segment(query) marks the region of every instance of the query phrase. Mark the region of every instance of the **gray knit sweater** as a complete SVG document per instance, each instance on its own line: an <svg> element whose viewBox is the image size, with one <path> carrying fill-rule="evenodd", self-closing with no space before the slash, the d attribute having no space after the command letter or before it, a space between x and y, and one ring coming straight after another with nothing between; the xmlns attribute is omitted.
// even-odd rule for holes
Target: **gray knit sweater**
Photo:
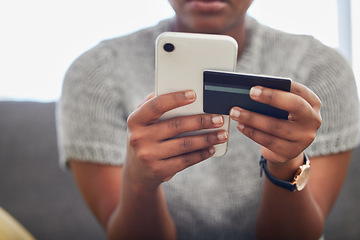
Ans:
<svg viewBox="0 0 360 240"><path fill-rule="evenodd" d="M105 164L122 165L126 154L126 118L148 94L154 91L154 40L160 33L171 29L170 20L164 20L154 27L145 29L129 35L104 41L82 55L71 65L65 77L61 99L58 105L58 132L62 167L70 159L77 159ZM210 159L179 173L170 181L163 184L165 194L170 212L177 226L179 239L255 239L255 221L261 195L263 179L259 178L259 167L260 147L237 131L234 122L231 123L228 153L224 157ZM254 74L263 74L287 77L306 85L318 95L323 103L321 112L323 123L314 142L307 150L309 156L325 155L354 148L358 142L358 101L354 77L348 64L336 51L325 46L312 37L287 34L259 24L254 19L248 18L248 26L249 40L243 53L237 62L237 71Z"/></svg>

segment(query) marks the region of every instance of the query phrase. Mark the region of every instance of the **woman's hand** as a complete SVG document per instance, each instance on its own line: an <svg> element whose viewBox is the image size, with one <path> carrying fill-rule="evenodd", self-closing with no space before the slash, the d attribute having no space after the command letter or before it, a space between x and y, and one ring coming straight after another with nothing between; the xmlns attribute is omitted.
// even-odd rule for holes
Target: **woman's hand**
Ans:
<svg viewBox="0 0 360 240"><path fill-rule="evenodd" d="M194 91L182 91L180 92L166 94L156 97L152 95L135 110L128 118L127 149L127 156L124 168L124 176L133 183L136 188L145 189L153 189L160 185L161 183L170 179L178 172L186 168L202 161L212 156L215 151L213 145L226 142L228 138L228 133L222 130L198 135L172 138L183 133L204 129L208 129L221 127L224 121L222 115L208 114L204 114L178 117L161 121L158 120L165 112L195 102L196 96Z"/></svg>
<svg viewBox="0 0 360 240"><path fill-rule="evenodd" d="M238 130L262 146L261 153L269 162L278 163L286 163L300 155L313 141L321 124L321 117L320 112L321 102L317 96L309 89L303 85L292 81L291 93L258 86L252 88L250 92L250 96L253 100L270 105L289 112L289 120L278 119L259 114L235 107L229 112L232 119L238 122Z"/></svg>

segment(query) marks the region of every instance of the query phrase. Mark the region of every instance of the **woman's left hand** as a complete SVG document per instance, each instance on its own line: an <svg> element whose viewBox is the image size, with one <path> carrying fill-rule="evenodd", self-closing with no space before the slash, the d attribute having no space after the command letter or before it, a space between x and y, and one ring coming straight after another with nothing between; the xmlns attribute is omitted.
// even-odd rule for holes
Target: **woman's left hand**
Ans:
<svg viewBox="0 0 360 240"><path fill-rule="evenodd" d="M233 107L230 112L231 118L239 123L237 129L245 135L261 145L261 151L263 156L269 161L276 163L285 163L299 156L313 141L322 122L320 112L321 102L315 93L303 85L292 81L291 86L291 92L286 92L267 88L259 86L253 87L250 92L250 96L253 100L270 105L289 112L288 120L278 119L242 109L238 107Z"/></svg>

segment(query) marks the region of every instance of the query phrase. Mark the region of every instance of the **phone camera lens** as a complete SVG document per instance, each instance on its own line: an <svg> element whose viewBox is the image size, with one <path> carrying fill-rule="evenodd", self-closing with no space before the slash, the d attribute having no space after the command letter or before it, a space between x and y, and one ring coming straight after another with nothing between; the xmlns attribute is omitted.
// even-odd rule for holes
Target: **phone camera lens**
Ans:
<svg viewBox="0 0 360 240"><path fill-rule="evenodd" d="M175 47L174 45L170 43L165 43L163 47L166 52L170 52L174 51Z"/></svg>

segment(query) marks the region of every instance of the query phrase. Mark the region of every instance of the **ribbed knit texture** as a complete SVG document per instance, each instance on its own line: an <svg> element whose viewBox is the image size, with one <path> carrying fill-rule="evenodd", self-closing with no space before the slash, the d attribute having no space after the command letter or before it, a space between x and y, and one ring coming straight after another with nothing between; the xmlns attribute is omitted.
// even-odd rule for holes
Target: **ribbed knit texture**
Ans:
<svg viewBox="0 0 360 240"><path fill-rule="evenodd" d="M166 20L153 27L122 37L104 41L79 57L70 67L65 77L61 99L58 105L58 131L62 167L70 159L117 165L122 164L126 153L126 120L129 115L155 87L154 58L155 39L160 33L171 29L170 21ZM232 121L231 126L228 153L223 157L210 159L179 173L170 181L163 186L169 209L178 228L179 239L255 239L255 219L260 201L263 179L259 179L259 167L260 147L237 131L236 126ZM286 34L258 24L255 20L248 18L249 41L237 65L238 72L289 77L294 81L305 84L319 96L323 104L321 112L323 123L314 142L307 150L309 156L325 155L350 149L358 145L358 101L356 87L352 72L348 64L336 51L325 46L312 37Z"/></svg>

